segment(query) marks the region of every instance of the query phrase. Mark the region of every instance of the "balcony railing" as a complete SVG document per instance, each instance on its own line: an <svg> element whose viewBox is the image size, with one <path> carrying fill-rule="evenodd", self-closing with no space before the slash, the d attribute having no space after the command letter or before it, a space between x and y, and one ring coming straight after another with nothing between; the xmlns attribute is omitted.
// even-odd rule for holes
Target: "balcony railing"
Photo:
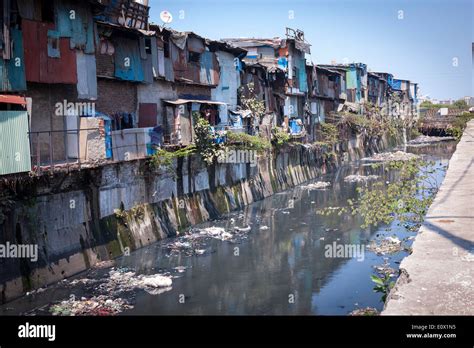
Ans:
<svg viewBox="0 0 474 348"><path fill-rule="evenodd" d="M86 136L90 135L90 132L100 132L100 128L88 128L84 129L64 130L35 131L28 133L29 135L31 154L32 172L39 174L45 171L53 172L60 169L66 170L75 169L80 169L82 165L89 162L86 158L81 158L81 136L82 132L87 132ZM84 146L87 146L87 137Z"/></svg>

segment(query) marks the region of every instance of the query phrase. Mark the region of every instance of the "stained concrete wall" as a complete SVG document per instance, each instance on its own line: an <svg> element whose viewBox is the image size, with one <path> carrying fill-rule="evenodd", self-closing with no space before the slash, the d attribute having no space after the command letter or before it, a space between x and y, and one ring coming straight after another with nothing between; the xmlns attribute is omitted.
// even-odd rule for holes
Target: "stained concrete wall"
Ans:
<svg viewBox="0 0 474 348"><path fill-rule="evenodd" d="M259 157L258 166L252 167L248 164L219 164L208 167L196 156L178 159L172 171L162 168L152 168L145 159L116 163L69 173L57 173L52 177L23 178L15 194L19 198L10 211L6 212L6 219L0 226L0 244L37 244L39 248L39 260L35 263L22 259L1 259L0 276L1 302L8 301L28 291L73 275L90 267L101 260L108 260L122 255L126 248L134 250L169 236L173 236L181 229L219 216L315 178L326 172L328 168L338 165L345 152L353 160L391 146L387 139L368 139L360 136L348 142L343 142L330 149L307 145L288 146Z"/></svg>

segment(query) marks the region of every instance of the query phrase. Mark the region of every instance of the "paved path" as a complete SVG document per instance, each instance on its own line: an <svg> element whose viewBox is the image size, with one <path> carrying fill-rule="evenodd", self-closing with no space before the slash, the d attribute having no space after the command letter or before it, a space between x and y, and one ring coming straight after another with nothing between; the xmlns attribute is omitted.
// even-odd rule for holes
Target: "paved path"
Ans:
<svg viewBox="0 0 474 348"><path fill-rule="evenodd" d="M413 253L404 259L401 264L402 274L391 294L383 315L474 315L474 119L468 125L450 161L446 176L427 215L426 220L415 240L413 246Z"/></svg>

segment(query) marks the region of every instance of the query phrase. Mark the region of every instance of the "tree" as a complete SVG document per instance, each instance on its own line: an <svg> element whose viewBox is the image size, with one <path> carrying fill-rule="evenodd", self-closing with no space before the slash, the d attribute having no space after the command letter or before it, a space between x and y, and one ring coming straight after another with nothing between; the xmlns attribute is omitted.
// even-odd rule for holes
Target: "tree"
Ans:
<svg viewBox="0 0 474 348"><path fill-rule="evenodd" d="M458 100L453 103L453 107L460 109L466 109L468 106L465 100L461 99L459 100Z"/></svg>

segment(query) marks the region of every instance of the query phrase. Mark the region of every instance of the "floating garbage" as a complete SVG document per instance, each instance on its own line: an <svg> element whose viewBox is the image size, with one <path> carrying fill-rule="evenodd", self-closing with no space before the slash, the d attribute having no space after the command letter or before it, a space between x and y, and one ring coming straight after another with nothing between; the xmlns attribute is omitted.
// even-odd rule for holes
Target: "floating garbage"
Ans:
<svg viewBox="0 0 474 348"><path fill-rule="evenodd" d="M353 311L349 313L349 316L375 316L379 315L379 312L377 310L377 309L371 307L367 307L365 308L360 308Z"/></svg>
<svg viewBox="0 0 474 348"><path fill-rule="evenodd" d="M172 281L171 277L160 274L148 275L138 275L132 271L127 271L112 269L109 273L108 279L104 282L96 286L97 291L106 294L120 295L120 293L140 289L142 289L150 293L154 292L154 289L161 287L166 288L172 286Z"/></svg>
<svg viewBox="0 0 474 348"><path fill-rule="evenodd" d="M116 299L111 299L104 295L93 297L89 299L83 298L79 300L70 299L51 306L49 312L54 316L113 316L133 307L127 301L120 298Z"/></svg>
<svg viewBox="0 0 474 348"><path fill-rule="evenodd" d="M246 236L251 230L251 226L242 227L234 226L230 230L220 227L214 226L200 229L194 228L189 230L187 234L178 238L178 239L162 245L169 250L170 254L185 254L186 256L203 255L207 253L207 241L209 238L230 242L236 242L246 237Z"/></svg>
<svg viewBox="0 0 474 348"><path fill-rule="evenodd" d="M186 271L187 267L183 266L179 266L174 268L173 269L179 273L184 273Z"/></svg>
<svg viewBox="0 0 474 348"><path fill-rule="evenodd" d="M220 235L226 231L222 228L216 227L210 227L208 228L202 229L200 233L203 234L205 234L211 236L216 236Z"/></svg>
<svg viewBox="0 0 474 348"><path fill-rule="evenodd" d="M398 252L402 250L402 244L400 240L396 237L385 237L387 238L383 239L378 243L374 241L372 241L367 247L367 249L379 255L382 255L394 253Z"/></svg>
<svg viewBox="0 0 474 348"><path fill-rule="evenodd" d="M390 267L388 260L385 260L383 265L375 266L373 266L373 267L377 274L386 277L390 277L392 278L397 276L397 272L394 268Z"/></svg>
<svg viewBox="0 0 474 348"><path fill-rule="evenodd" d="M267 226L262 226L261 225L260 230L267 230L270 228Z"/></svg>
<svg viewBox="0 0 474 348"><path fill-rule="evenodd" d="M46 291L48 289L44 288L38 288L38 289L28 292L26 292L25 296L30 296L34 295L39 294Z"/></svg>
<svg viewBox="0 0 474 348"><path fill-rule="evenodd" d="M251 231L251 227L249 225L248 227L242 228L238 227L234 227L234 229L238 232L243 233L247 233Z"/></svg>
<svg viewBox="0 0 474 348"><path fill-rule="evenodd" d="M145 287L159 288L160 287L170 287L172 284L172 279L168 277L166 277L158 274L151 276L147 277L143 277L141 280L141 284Z"/></svg>
<svg viewBox="0 0 474 348"><path fill-rule="evenodd" d="M453 137L446 136L448 137L432 136L421 135L416 138L411 140L407 143L407 146L415 146L413 147L429 145L435 143L447 141L452 141L457 140Z"/></svg>
<svg viewBox="0 0 474 348"><path fill-rule="evenodd" d="M366 176L362 175L350 175L346 177L345 176L344 182L351 183L364 183L370 181L376 180L380 177L376 175L370 175Z"/></svg>
<svg viewBox="0 0 474 348"><path fill-rule="evenodd" d="M172 289L172 277L164 274L138 275L133 271L126 268L113 269L109 271L107 276L96 279L87 278L74 280L65 284L71 287L81 285L85 285L91 294L90 298L83 297L79 300L72 298L50 306L48 312L54 315L61 316L103 316L117 315L125 310L133 308L132 303L124 298L128 292L136 291L141 289L152 295L157 295Z"/></svg>
<svg viewBox="0 0 474 348"><path fill-rule="evenodd" d="M321 182L312 183L304 186L300 186L304 189L312 190L325 189L329 187L331 185L330 182L325 182L319 181Z"/></svg>
<svg viewBox="0 0 474 348"><path fill-rule="evenodd" d="M97 269L105 269L110 268L114 266L115 266L115 260L108 260L106 261L100 261L96 263L92 266L92 268Z"/></svg>
<svg viewBox="0 0 474 348"><path fill-rule="evenodd" d="M223 241L232 239L233 235L225 230L224 228L214 227L210 227L208 228L202 229L200 232L201 235L206 235L213 238L218 239ZM234 228L237 229L237 227Z"/></svg>
<svg viewBox="0 0 474 348"><path fill-rule="evenodd" d="M370 157L364 158L363 157L362 161L373 162L380 162L401 161L406 161L414 159L419 158L419 156L414 154L401 151L397 151L395 152L377 153Z"/></svg>

